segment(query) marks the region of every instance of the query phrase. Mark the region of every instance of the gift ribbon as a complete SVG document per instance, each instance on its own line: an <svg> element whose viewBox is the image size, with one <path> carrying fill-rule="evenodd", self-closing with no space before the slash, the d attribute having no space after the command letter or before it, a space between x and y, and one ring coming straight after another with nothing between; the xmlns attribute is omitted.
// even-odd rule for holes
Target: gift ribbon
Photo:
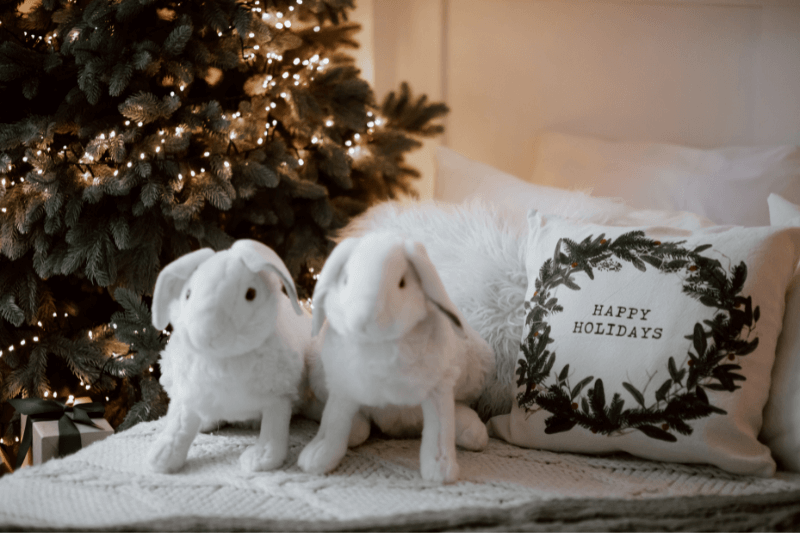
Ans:
<svg viewBox="0 0 800 533"><path fill-rule="evenodd" d="M82 443L80 433L75 423L91 426L100 429L90 418L103 418L105 409L102 403L94 402L68 406L54 400L45 400L37 398L7 400L17 412L27 415L27 419L19 449L15 469L20 468L32 443L32 426L35 421L58 420L59 433L58 450L59 456L68 455L77 451L82 448ZM67 415L71 412L73 415L72 419Z"/></svg>

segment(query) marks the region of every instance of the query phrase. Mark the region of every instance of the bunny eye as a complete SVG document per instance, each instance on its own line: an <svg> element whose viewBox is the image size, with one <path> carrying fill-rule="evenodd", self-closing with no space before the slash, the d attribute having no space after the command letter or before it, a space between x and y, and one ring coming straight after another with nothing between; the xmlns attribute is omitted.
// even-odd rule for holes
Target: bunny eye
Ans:
<svg viewBox="0 0 800 533"><path fill-rule="evenodd" d="M256 290L253 288L248 288L248 289L245 295L246 300L251 301L255 299L256 295Z"/></svg>
<svg viewBox="0 0 800 533"><path fill-rule="evenodd" d="M187 289L185 297L185 299L189 299L191 294L191 290L189 289Z"/></svg>
<svg viewBox="0 0 800 533"><path fill-rule="evenodd" d="M401 288L401 289L405 287L405 279L403 276L399 282L399 288Z"/></svg>

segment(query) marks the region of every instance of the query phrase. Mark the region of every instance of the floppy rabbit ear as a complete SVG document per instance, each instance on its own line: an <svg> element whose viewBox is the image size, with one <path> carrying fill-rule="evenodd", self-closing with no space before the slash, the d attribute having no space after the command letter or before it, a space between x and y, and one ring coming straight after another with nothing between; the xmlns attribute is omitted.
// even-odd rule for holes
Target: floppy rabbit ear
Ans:
<svg viewBox="0 0 800 533"><path fill-rule="evenodd" d="M358 238L346 238L335 247L327 259L321 271L313 292L312 332L312 336L316 336L321 329L326 317L323 304L328 291L339 278L342 270L359 240Z"/></svg>
<svg viewBox="0 0 800 533"><path fill-rule="evenodd" d="M164 329L170 321L169 310L171 302L178 298L185 282L199 266L215 253L211 248L205 248L186 254L173 261L163 268L157 278L153 294L152 309L152 324L159 329Z"/></svg>
<svg viewBox="0 0 800 533"><path fill-rule="evenodd" d="M433 303L451 322L456 333L462 338L466 337L460 312L450 299L440 278L423 245L417 242L406 241L405 246L406 257L415 269L420 278L422 287L427 299Z"/></svg>
<svg viewBox="0 0 800 533"><path fill-rule="evenodd" d="M270 270L276 273L280 278L282 283L297 314L301 316L303 312L298 301L296 287L290 274L282 259L269 247L258 241L247 239L242 239L235 242L231 248L238 253L247 267L253 272L258 272Z"/></svg>

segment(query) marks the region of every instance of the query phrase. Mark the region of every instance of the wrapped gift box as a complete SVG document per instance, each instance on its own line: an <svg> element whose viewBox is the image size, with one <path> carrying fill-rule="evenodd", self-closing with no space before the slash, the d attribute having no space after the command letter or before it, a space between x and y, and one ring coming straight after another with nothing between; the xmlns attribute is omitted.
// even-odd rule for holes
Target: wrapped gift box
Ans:
<svg viewBox="0 0 800 533"><path fill-rule="evenodd" d="M39 420L32 423L32 440L31 447L26 456L22 466L38 465L52 458L59 456L59 420ZM99 428L81 424L74 424L80 433L82 449L94 442L101 440L115 432L109 423L104 418L93 418L92 420ZM22 413L20 426L24 432L28 417ZM75 400L74 405L82 403L88 403L92 400L88 398L80 398ZM68 417L73 418L73 413L67 413Z"/></svg>

